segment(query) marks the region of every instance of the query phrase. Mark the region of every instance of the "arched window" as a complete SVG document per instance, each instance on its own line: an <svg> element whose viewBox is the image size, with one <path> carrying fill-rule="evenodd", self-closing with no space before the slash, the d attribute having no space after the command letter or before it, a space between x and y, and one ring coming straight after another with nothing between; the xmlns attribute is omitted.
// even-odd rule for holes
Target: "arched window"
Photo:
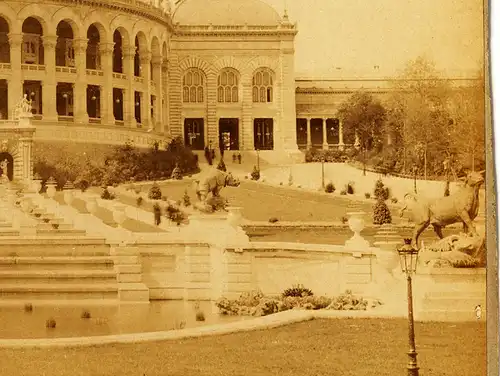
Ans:
<svg viewBox="0 0 500 376"><path fill-rule="evenodd" d="M218 77L218 90L217 95L219 103L238 103L238 77L237 73L229 69L224 69Z"/></svg>
<svg viewBox="0 0 500 376"><path fill-rule="evenodd" d="M267 69L259 69L254 75L252 85L253 86L252 91L253 102L264 103L271 103L273 100L273 80L271 71Z"/></svg>
<svg viewBox="0 0 500 376"><path fill-rule="evenodd" d="M198 69L189 69L185 74L183 78L183 103L204 103L204 92L205 82L204 75L202 71Z"/></svg>

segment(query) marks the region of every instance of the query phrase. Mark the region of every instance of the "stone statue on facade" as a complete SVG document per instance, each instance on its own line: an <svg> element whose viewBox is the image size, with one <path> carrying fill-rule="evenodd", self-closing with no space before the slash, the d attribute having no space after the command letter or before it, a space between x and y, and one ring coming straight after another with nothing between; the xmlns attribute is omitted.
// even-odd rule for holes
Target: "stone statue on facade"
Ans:
<svg viewBox="0 0 500 376"><path fill-rule="evenodd" d="M23 98L22 98L16 106L14 110L14 114L13 116L14 120L18 120L22 118L32 117L32 101L27 99L27 94L24 94Z"/></svg>
<svg viewBox="0 0 500 376"><path fill-rule="evenodd" d="M8 173L8 163L9 163L7 159L6 159L0 162L0 168L2 172L2 174L0 177L0 183L3 184L7 183L9 182Z"/></svg>
<svg viewBox="0 0 500 376"><path fill-rule="evenodd" d="M195 208L206 213L223 210L226 205L226 200L220 196L220 191L225 187L238 187L240 183L239 179L233 176L230 172L226 172L216 169L211 169L209 173L200 180L195 180L195 190L199 202L194 205Z"/></svg>
<svg viewBox="0 0 500 376"><path fill-rule="evenodd" d="M401 210L400 217L407 208L411 208L414 225L412 244L417 249L420 234L430 225L432 226L440 240L425 247L422 254L421 259L428 263L433 259L438 259L454 266L483 266L486 260L485 241L485 232L483 228L479 232L473 222L478 215L479 205L479 190L485 179L485 171L469 172L466 177L464 186L457 192L449 196L431 200L416 197L410 193L405 196L406 206ZM447 226L460 222L463 226L463 233L449 236L445 238L442 233L442 229Z"/></svg>

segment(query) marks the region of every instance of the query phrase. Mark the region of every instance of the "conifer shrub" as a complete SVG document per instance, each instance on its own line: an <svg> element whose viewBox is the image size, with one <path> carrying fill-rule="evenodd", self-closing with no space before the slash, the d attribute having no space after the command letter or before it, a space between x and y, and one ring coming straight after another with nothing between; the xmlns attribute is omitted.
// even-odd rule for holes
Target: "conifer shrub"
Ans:
<svg viewBox="0 0 500 376"><path fill-rule="evenodd" d="M260 171L255 165L251 174L251 179L256 181L260 179Z"/></svg>
<svg viewBox="0 0 500 376"><path fill-rule="evenodd" d="M154 200L160 200L162 196L162 193L160 188L156 182L150 187L148 194L148 198Z"/></svg>
<svg viewBox="0 0 500 376"><path fill-rule="evenodd" d="M328 193L334 193L335 189L335 187L332 182L329 182L325 187L325 192Z"/></svg>

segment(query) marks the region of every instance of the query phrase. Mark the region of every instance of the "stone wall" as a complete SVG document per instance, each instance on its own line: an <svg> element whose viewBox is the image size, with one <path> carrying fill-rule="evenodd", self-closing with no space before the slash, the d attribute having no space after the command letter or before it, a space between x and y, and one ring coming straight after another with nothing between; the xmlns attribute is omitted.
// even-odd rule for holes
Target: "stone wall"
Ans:
<svg viewBox="0 0 500 376"><path fill-rule="evenodd" d="M370 249L361 254L344 251L342 246L311 245L286 243L255 243L244 249L224 249L206 244L169 244L141 246L140 250L143 276L143 281L150 290L150 299L214 300L221 297L236 298L245 292L260 290L267 295L280 294L283 290L296 284L301 284L312 289L316 295L337 295L348 289L361 294L367 289L372 280L374 256Z"/></svg>

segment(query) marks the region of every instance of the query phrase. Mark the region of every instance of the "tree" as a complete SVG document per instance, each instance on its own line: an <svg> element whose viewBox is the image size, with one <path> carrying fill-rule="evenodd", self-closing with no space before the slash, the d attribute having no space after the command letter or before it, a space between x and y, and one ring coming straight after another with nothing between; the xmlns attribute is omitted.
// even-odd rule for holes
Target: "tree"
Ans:
<svg viewBox="0 0 500 376"><path fill-rule="evenodd" d="M453 147L452 151L459 165L471 169L473 172L476 168L484 170L485 162L485 83L483 72L478 72L477 76L469 87L465 87L454 92L452 103L450 107L451 116L453 120L450 129L451 142Z"/></svg>
<svg viewBox="0 0 500 376"><path fill-rule="evenodd" d="M418 58L408 62L403 72L393 83L393 91L386 104L389 109L387 116L386 131L396 135L397 145L403 164L404 172L409 168L417 167L424 172L424 177L427 178L429 163L435 172L442 168L442 163L448 154L450 140L449 129L450 116L448 106L451 91L448 83L437 70L434 64L423 57Z"/></svg>
<svg viewBox="0 0 500 376"><path fill-rule="evenodd" d="M361 146L363 150L363 175L366 175L366 155L367 151L380 144L385 116L385 110L381 103L373 97L370 93L362 92L356 92L340 105L337 116L343 122L346 136L353 133L358 137Z"/></svg>

